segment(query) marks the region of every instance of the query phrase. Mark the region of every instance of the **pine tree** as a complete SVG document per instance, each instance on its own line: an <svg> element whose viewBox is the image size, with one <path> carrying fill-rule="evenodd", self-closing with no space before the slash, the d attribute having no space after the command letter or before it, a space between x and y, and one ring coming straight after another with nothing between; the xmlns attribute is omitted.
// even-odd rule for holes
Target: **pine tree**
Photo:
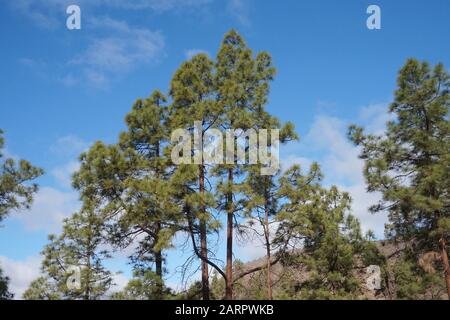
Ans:
<svg viewBox="0 0 450 320"><path fill-rule="evenodd" d="M177 208L172 205L170 185L170 161L163 153L168 141L167 115L166 98L160 91L154 91L150 97L143 101L139 101L133 106L133 110L126 116L128 130L120 135L120 147L132 155L128 176L125 182L126 194L126 200L124 204L125 214L120 220L119 224L122 229L119 238L128 232L133 233L133 238L140 233L145 235L144 239L140 242L136 252L131 258L137 270L144 268L144 274L150 274L149 264L154 263L159 295L159 299L163 298L164 285L163 281L164 269L163 265L164 261L163 249L169 247L172 235L177 231Z"/></svg>
<svg viewBox="0 0 450 320"><path fill-rule="evenodd" d="M283 264L305 265L308 275L307 280L299 285L300 298L313 299L323 299L356 298L359 292L359 284L352 272L357 265L357 255L360 255L364 247L360 229L359 222L349 213L351 200L349 194L341 192L334 186L329 189L321 187L322 174L317 164L313 164L310 170L306 175L302 174L299 166L294 166L287 171L280 180L281 186L279 191L286 199L278 216L280 223L275 242L288 244L291 249L284 258Z"/></svg>
<svg viewBox="0 0 450 320"><path fill-rule="evenodd" d="M71 299L94 300L102 298L112 285L111 273L103 265L104 260L110 257L109 253L101 248L104 243L104 218L92 208L92 204L86 204L82 210L64 221L62 234L58 237L54 235L49 236L50 243L44 248L43 255L42 270L43 276L34 281L24 294L24 298L35 299L40 298L49 300L62 298ZM79 285L68 286L71 278L77 277L77 270L79 270L79 279L73 279L79 281Z"/></svg>
<svg viewBox="0 0 450 320"><path fill-rule="evenodd" d="M227 226L226 287L225 299L232 299L233 293L233 237L234 221L236 216L244 209L236 199L242 198L243 184L236 182L245 174L243 166L238 163L236 156L237 137L250 129L271 129L270 123L263 123L261 117L269 118L268 122L275 121L270 119L270 115L264 112L264 108L269 91L269 84L275 73L275 69L272 65L270 54L263 52L258 53L255 58L242 37L234 30L230 30L225 36L217 56L215 81L217 93L217 102L223 113L220 126L225 130L234 130L235 135L231 140L227 139L226 148L228 158L228 152L234 150L233 164L228 163L219 167L217 173L221 179L218 186L219 195L222 194L221 208L227 213ZM257 126L263 124L268 126Z"/></svg>
<svg viewBox="0 0 450 320"><path fill-rule="evenodd" d="M32 282L28 288L24 293L22 297L26 300L61 300L63 297L61 293L58 289L54 282L52 282L49 278L45 276L41 276Z"/></svg>
<svg viewBox="0 0 450 320"><path fill-rule="evenodd" d="M204 54L199 54L182 64L172 79L170 87L170 95L173 100L169 110L168 122L171 130L184 129L206 138L210 130L217 127L221 113L213 99L215 95L213 79L213 62ZM209 175L210 164L206 163L203 154L204 147L202 138L199 145L194 144L192 154L197 160L195 164L180 167L178 172L177 183L181 183L182 172L187 169L193 171L198 178L198 187L193 186L190 174L185 176L187 184L191 184L196 192L186 193L190 210L185 210L186 214L193 215L188 217L192 229L198 229L200 244L200 250L194 250L201 260L202 290L203 300L209 300L209 277L208 264L212 263L208 256L208 247L207 237L212 220L210 208L214 206L213 195L207 190L206 181ZM197 246L195 241L193 237L193 245Z"/></svg>
<svg viewBox="0 0 450 320"><path fill-rule="evenodd" d="M266 250L266 271L267 279L266 283L267 287L267 299L273 300L271 272L271 266L276 263L278 259L272 260L272 251L279 250L278 254L282 254L283 246L274 246L272 242L275 231L272 226L277 224L277 219L276 217L280 210L280 205L283 201L283 196L278 192L280 187L277 178L279 178L279 169L276 175L261 175L262 164L246 167L247 176L244 185L243 192L246 198L245 205L248 212L244 215L249 222L246 227L250 227L258 237L262 237L262 241ZM298 138L293 130L293 126L288 122L281 130L280 138L281 142L286 142ZM266 128L279 129L279 124L276 118L272 118L273 123L261 128ZM258 230L262 229L262 233Z"/></svg>
<svg viewBox="0 0 450 320"><path fill-rule="evenodd" d="M212 166L205 161L201 154L204 149L202 144L195 146L192 154L194 158L199 157L201 161L197 168L190 167L198 176L198 188L191 184L192 175L186 174L184 188L180 185L177 189L185 189L185 213L193 214L187 224L193 227L197 226L200 237L200 250L196 250L202 261L202 275L203 297L206 301L209 296L208 265L212 266L225 280L226 298L232 300L233 272L233 237L234 221L244 209L242 194L245 184L236 181L246 175L245 166L237 163L237 139L248 129L281 129L278 120L264 111L269 89L269 83L273 78L275 71L271 63L270 55L264 52L260 53L254 58L251 51L238 33L232 30L224 37L215 65L204 55L199 55L184 63L177 71L172 79L170 95L173 99L168 118L172 129L187 128L192 134L201 131L202 137L207 136L209 130L218 129L222 131L222 136L227 138L225 163L216 164ZM207 241L207 234L216 229L208 227L219 225L211 215L215 207L227 213L227 252L225 273L208 258ZM294 136L292 124L287 124L282 130L286 142ZM205 189L205 180L210 178L214 180L215 202L210 191ZM189 166L177 166L177 183L181 182L182 172L187 173ZM235 152L231 163L227 157L229 151ZM227 132L235 129L230 142ZM192 126L197 122L201 123L199 127ZM197 244L193 239L194 250ZM198 226L193 222L199 220Z"/></svg>
<svg viewBox="0 0 450 320"><path fill-rule="evenodd" d="M17 164L14 159L8 158L0 162L0 223L5 218L10 211L25 208L29 208L32 202L33 196L38 190L37 184L29 184L29 182L35 179L43 174L43 170L33 166L27 160L19 160ZM1 151L4 145L4 140L2 136L3 132L0 128L0 161L2 160L3 155Z"/></svg>
<svg viewBox="0 0 450 320"><path fill-rule="evenodd" d="M226 34L223 41L217 57L216 68L216 86L218 103L221 107L224 114L221 120L221 125L224 130L234 130L239 129L246 130L251 127L251 116L250 118L249 104L252 94L250 85L253 84L254 64L251 51L247 46L243 39L236 31L233 30ZM217 173L221 178L218 188L221 198L221 207L226 213L226 234L227 244L226 248L225 289L225 299L232 299L233 283L233 232L235 215L239 212L240 208L233 200L239 196L239 186L235 181L238 176L242 174L242 169L236 164L236 157L234 157L231 164L227 164L218 168ZM230 146L226 143L225 148L228 152L235 149L236 137L232 137L232 142Z"/></svg>
<svg viewBox="0 0 450 320"><path fill-rule="evenodd" d="M365 162L364 172L369 192L381 192L383 197L380 203L370 208L372 212L388 211L390 223L386 231L389 238L406 243L405 256L415 265L425 255L434 253L440 256L441 263L439 268L445 275L448 295L450 299L450 268L448 260L448 248L447 244L450 239L449 182L450 152L450 136L448 115L450 102L449 87L449 76L442 63L431 68L428 63L410 59L400 71L397 82L399 87L395 92L395 99L388 111L395 116L395 120L389 122L383 136L366 134L361 127L350 126L349 138L363 149L360 156Z"/></svg>
<svg viewBox="0 0 450 320"><path fill-rule="evenodd" d="M165 299L165 300L174 298L174 295L169 288L163 288L161 293L161 288L160 277L154 272L150 270L146 269L138 269L133 272L133 277L122 291L115 293L111 296L111 299L116 300L156 300Z"/></svg>
<svg viewBox="0 0 450 320"><path fill-rule="evenodd" d="M3 276L3 271L4 270L0 269L0 300L9 300L13 298L14 296L13 294L8 291L9 278L7 276Z"/></svg>
<svg viewBox="0 0 450 320"><path fill-rule="evenodd" d="M171 174L170 162L164 152L167 142L168 130L165 122L167 109L164 105L166 99L161 92L155 91L149 98L137 100L132 109L125 119L128 129L120 135L119 144L106 146L102 142L98 142L87 152L81 156L82 165L79 171L74 177L74 186L86 196L94 196L102 205L102 211L110 230L109 242L118 248L122 249L134 243L139 239L137 249L131 256L131 261L136 268L146 268L150 270L154 264L156 274L159 279L158 284L162 298L163 292L164 258L163 249L169 247L172 235L179 230L177 221L179 214L178 207L174 206L171 196L172 192L169 179Z"/></svg>

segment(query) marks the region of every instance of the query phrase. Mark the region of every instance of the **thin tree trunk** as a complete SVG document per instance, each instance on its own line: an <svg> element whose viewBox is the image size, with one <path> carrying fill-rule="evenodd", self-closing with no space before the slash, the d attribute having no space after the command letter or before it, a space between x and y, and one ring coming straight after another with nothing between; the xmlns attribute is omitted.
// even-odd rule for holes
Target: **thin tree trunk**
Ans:
<svg viewBox="0 0 450 320"><path fill-rule="evenodd" d="M159 249L154 252L155 264L155 270L157 278L158 283L156 284L157 288L157 299L162 299L163 297L163 262L162 251L163 250ZM156 226L154 244L157 244L159 240L159 234L161 230L162 226L160 221L159 220L156 224ZM160 144L158 141L156 144L156 156L160 158ZM160 174L158 172L158 178L161 178Z"/></svg>
<svg viewBox="0 0 450 320"><path fill-rule="evenodd" d="M206 211L205 206L201 205L201 217L199 225L200 230L200 247L201 255L206 259L208 255L207 248L207 230L205 218ZM209 279L208 264L206 260L202 260L201 264L202 284L202 294L203 300L210 300ZM200 171L199 184L199 192L203 195L205 189L204 184L205 176L205 172L203 164L199 166Z"/></svg>
<svg viewBox="0 0 450 320"><path fill-rule="evenodd" d="M272 300L273 299L272 288L271 267L271 247L270 242L269 215L269 211L268 196L266 193L265 198L266 196L265 211L265 227L264 225L265 232L264 230L266 245L267 267L267 278L268 300Z"/></svg>
<svg viewBox="0 0 450 320"><path fill-rule="evenodd" d="M157 280L157 299L160 299L159 300L163 298L163 265L162 267L163 262L162 255L162 251L159 249L154 252L155 260L155 265ZM157 223L156 226L156 232L155 245L158 241L158 235L161 229L161 223Z"/></svg>
<svg viewBox="0 0 450 320"><path fill-rule="evenodd" d="M90 257L88 257L86 277L86 285L84 295L84 300L90 300L90 274L91 268Z"/></svg>
<svg viewBox="0 0 450 320"><path fill-rule="evenodd" d="M84 295L84 300L90 300L91 290L90 286L91 284L91 263L92 251L93 251L91 248L91 239L90 234L89 232L88 239L88 248L87 252L86 277L86 285Z"/></svg>
<svg viewBox="0 0 450 320"><path fill-rule="evenodd" d="M230 188L227 195L227 243L226 266L226 282L225 299L229 300L233 300L233 277L232 270L233 256L232 258L233 252L233 194ZM233 170L231 167L228 171L228 187L232 188L233 182Z"/></svg>

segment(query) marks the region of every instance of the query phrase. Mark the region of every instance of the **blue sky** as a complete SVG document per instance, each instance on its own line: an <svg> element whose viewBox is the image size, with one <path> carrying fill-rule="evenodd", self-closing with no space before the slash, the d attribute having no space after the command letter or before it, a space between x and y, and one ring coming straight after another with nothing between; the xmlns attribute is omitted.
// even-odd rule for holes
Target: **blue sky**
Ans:
<svg viewBox="0 0 450 320"><path fill-rule="evenodd" d="M41 188L30 211L11 214L0 230L0 263L12 280L12 289L19 295L39 272L40 252L45 244L48 233L59 231L61 219L78 209L77 194L70 188L70 175L77 167L77 155L98 139L112 143L124 126L124 117L137 97L145 97L156 88L166 91L173 72L191 54L203 51L214 57L223 36L230 28L237 28L254 51L267 50L272 56L278 72L272 87L268 109L282 120L294 121L302 141L283 148L282 157L285 166L294 163L306 164L318 160L326 173L326 184L336 184L352 193L354 200L354 212L361 220L364 229L373 228L378 236L382 236L385 217L368 215L367 207L377 200L378 195L366 194L361 172L362 164L357 158L358 151L344 138L347 125L354 122L367 126L372 132L380 132L389 116L385 112L395 87L397 71L408 57L450 65L450 5L447 0L413 1L350 1L162 0L117 1L113 0L18 0L14 1L0 0L0 29L1 39L0 62L0 126L6 133L6 154L12 157L24 158L45 169L46 173L39 181ZM68 4L78 4L81 8L82 29L69 31L66 27L66 8ZM368 30L366 26L366 9L372 3L381 7L381 30ZM240 245L236 256L246 261L255 258L264 251L254 243ZM126 271L117 281L123 283L129 275L124 255L108 263L112 269ZM180 259L169 253L169 284L179 281L175 268Z"/></svg>

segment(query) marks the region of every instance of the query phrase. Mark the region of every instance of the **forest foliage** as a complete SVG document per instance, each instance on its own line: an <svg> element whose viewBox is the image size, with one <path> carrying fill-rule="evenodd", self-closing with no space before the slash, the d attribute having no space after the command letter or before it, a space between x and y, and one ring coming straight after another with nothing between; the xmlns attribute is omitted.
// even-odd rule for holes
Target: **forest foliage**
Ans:
<svg viewBox="0 0 450 320"><path fill-rule="evenodd" d="M362 270L374 264L381 268L381 285L372 297L413 299L450 297L450 270L448 260L450 233L449 190L449 76L442 64L431 67L428 63L409 59L399 73L394 100L388 110L393 117L382 134L371 134L356 125L349 126L348 138L359 147L368 192L381 192L382 200L369 208L373 213L388 212L389 220L383 242L395 247L394 253L385 254L371 232L362 234L359 220L351 214L351 195L333 186L325 187L319 164L314 162L308 169L295 165L269 176L260 174L264 163L209 164L201 156L198 164L175 164L170 156L175 148L170 134L180 127L194 134L198 129L204 134L213 129L224 132L229 129L279 129L281 143L286 144L299 139L291 122L283 123L265 109L276 72L269 52L254 53L235 30L225 35L215 59L199 54L182 63L173 75L167 94L155 89L147 98L138 99L125 117L126 130L119 133L115 144L98 141L80 156L80 168L73 177L73 187L79 192L82 208L64 221L61 235L51 235L43 251L41 274L22 296L26 299L136 299L357 299L368 298ZM29 206L38 186L28 183L43 173L22 159L19 163L7 158L0 169L0 220L13 210ZM180 268L181 278L191 284L182 291L175 291L165 283L168 250L177 250L175 237L183 239L191 255ZM134 276L121 291L114 290L114 274L104 265L114 253L130 251L129 260ZM234 257L236 237L256 237L264 246L266 254L254 264L245 264ZM225 256L220 258L210 244L224 235ZM8 280L0 272L0 298L13 298L7 290ZM78 266L79 286L72 287L75 272L72 266ZM197 267L200 273L198 282L188 277ZM235 148L235 138L224 148ZM200 122L200 128L193 127L195 122ZM192 157L200 153L194 149Z"/></svg>

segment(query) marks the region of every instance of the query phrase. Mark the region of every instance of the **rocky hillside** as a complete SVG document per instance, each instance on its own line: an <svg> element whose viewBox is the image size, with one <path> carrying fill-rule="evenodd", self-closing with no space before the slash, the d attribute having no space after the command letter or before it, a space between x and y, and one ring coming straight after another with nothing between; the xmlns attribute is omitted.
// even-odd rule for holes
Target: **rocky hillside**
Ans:
<svg viewBox="0 0 450 320"><path fill-rule="evenodd" d="M395 299L395 286L391 269L403 248L402 244L395 245L384 241L378 241L376 245L380 253L386 260L386 264L381 271L377 266L365 266L361 264L354 271L354 276L358 279L361 284L361 288L360 299L374 299L378 300ZM309 276L305 266L299 265L287 267L278 262L272 266L273 292L274 298L289 298L282 295L288 286L295 291L300 289ZM266 270L250 273L238 281L235 286L235 299L266 299ZM236 273L238 274L265 264L265 258L261 258L256 260L246 263L239 267Z"/></svg>

